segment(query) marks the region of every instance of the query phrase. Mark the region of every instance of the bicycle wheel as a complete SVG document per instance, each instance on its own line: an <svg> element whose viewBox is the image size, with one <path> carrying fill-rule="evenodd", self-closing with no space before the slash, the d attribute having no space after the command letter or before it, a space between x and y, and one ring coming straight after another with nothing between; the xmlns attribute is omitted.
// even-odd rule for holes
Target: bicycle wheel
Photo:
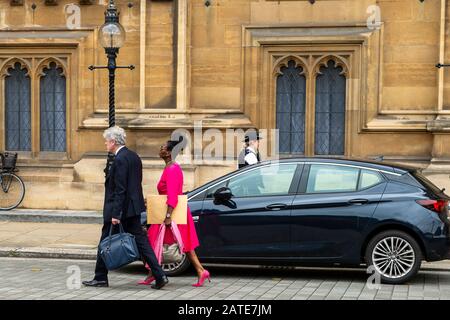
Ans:
<svg viewBox="0 0 450 320"><path fill-rule="evenodd" d="M24 197L25 193L25 186L21 178L13 173L5 172L7 173L0 173L0 210L11 210L17 207L22 201Z"/></svg>

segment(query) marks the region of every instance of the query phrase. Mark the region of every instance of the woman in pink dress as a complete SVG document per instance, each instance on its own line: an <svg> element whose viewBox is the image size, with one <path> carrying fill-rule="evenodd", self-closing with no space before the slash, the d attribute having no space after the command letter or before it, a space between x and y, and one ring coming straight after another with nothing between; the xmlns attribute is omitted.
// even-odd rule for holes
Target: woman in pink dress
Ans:
<svg viewBox="0 0 450 320"><path fill-rule="evenodd" d="M159 156L165 161L166 165L159 182L157 188L160 195L167 195L167 202L168 208L166 218L164 222L169 227L171 223L171 215L178 202L178 196L183 194L183 172L179 164L173 161L177 154L171 154L174 148L183 141L183 136L177 141L169 141L160 148ZM198 275L198 282L192 285L195 287L201 287L207 278L210 282L210 274L201 264L196 254L195 249L199 246L199 242L190 210L188 206L187 213L187 224L178 226L183 243L183 250L194 267ZM151 225L148 231L149 241L154 249L159 231L159 225ZM164 237L164 243L171 244L176 242L170 228L167 228ZM150 273L144 281L138 283L148 285L155 280L150 271Z"/></svg>

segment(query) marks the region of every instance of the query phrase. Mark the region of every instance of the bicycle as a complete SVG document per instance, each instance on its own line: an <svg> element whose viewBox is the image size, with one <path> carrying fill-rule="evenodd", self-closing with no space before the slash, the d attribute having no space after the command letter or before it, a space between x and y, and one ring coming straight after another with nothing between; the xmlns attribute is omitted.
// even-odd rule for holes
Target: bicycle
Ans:
<svg viewBox="0 0 450 320"><path fill-rule="evenodd" d="M17 153L0 153L1 162L0 173L0 211L12 210L20 205L24 198L25 194L25 186L23 180L14 172L17 172L16 166L17 158Z"/></svg>

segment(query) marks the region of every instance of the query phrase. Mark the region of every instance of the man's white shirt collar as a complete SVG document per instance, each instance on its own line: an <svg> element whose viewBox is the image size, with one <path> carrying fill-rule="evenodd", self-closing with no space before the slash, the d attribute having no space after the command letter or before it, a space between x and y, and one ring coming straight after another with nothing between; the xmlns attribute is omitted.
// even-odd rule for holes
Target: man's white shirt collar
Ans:
<svg viewBox="0 0 450 320"><path fill-rule="evenodd" d="M116 150L115 154L117 157L118 152L123 148L126 146L121 146Z"/></svg>

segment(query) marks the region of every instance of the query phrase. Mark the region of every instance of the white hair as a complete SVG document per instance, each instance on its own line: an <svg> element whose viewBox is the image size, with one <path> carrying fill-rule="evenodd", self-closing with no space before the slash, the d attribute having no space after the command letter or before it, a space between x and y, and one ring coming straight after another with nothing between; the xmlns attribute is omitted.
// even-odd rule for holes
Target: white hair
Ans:
<svg viewBox="0 0 450 320"><path fill-rule="evenodd" d="M126 134L124 129L120 127L116 126L109 128L104 131L103 136L106 140L114 140L116 145L122 146L126 144Z"/></svg>

